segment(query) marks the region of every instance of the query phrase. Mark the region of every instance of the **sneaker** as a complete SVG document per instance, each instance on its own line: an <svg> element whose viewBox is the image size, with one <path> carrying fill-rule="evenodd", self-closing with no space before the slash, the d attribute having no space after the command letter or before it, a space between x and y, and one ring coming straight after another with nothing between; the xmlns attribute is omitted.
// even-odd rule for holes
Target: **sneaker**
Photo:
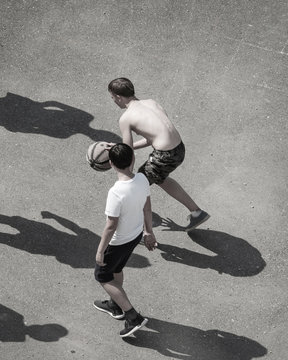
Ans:
<svg viewBox="0 0 288 360"><path fill-rule="evenodd" d="M125 315L121 308L114 302L111 300L100 301L96 300L93 304L97 309L108 314L114 318L116 319L120 319L124 318Z"/></svg>
<svg viewBox="0 0 288 360"><path fill-rule="evenodd" d="M210 215L204 211L202 209L201 212L198 217L192 217L192 214L188 215L187 219L190 223L189 224L185 229L186 232L188 232L192 230L201 224L206 221L210 218Z"/></svg>
<svg viewBox="0 0 288 360"><path fill-rule="evenodd" d="M129 336L147 324L148 320L148 319L143 317L139 314L137 314L137 316L135 320L126 319L125 323L125 327L124 329L120 331L120 337L125 337Z"/></svg>

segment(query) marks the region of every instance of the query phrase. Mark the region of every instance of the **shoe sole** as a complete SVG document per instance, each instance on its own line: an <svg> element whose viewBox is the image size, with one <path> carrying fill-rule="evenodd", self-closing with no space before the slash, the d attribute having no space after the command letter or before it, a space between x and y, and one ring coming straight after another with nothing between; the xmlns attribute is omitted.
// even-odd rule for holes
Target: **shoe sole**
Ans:
<svg viewBox="0 0 288 360"><path fill-rule="evenodd" d="M124 318L125 316L124 312L122 315L114 315L110 312L102 308L98 307L93 303L93 306L98 310L108 314L115 319L118 319L119 320Z"/></svg>
<svg viewBox="0 0 288 360"><path fill-rule="evenodd" d="M120 335L120 337L127 337L134 333L143 327L147 324L148 320L149 319L145 318L144 319L141 324L140 324L136 326L129 332L123 335Z"/></svg>
<svg viewBox="0 0 288 360"><path fill-rule="evenodd" d="M207 214L207 215L204 219L195 225L184 230L187 232L188 232L194 229L206 221L210 218L210 215Z"/></svg>

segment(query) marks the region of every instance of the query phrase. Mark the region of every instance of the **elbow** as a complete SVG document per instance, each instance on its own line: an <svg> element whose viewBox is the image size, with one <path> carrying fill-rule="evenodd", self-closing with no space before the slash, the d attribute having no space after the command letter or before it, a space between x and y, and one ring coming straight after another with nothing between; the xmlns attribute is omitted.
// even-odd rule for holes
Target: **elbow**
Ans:
<svg viewBox="0 0 288 360"><path fill-rule="evenodd" d="M116 231L117 227L118 226L110 225L106 227L106 231L110 233L114 233Z"/></svg>

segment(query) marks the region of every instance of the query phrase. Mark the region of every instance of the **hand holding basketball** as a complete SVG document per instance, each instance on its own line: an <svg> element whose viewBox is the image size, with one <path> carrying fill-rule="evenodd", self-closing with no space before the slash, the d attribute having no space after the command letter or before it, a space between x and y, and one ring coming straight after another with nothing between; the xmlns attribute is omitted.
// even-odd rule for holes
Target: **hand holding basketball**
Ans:
<svg viewBox="0 0 288 360"><path fill-rule="evenodd" d="M110 150L112 146L113 146L117 143L108 143L108 141L105 145L105 149L108 150Z"/></svg>

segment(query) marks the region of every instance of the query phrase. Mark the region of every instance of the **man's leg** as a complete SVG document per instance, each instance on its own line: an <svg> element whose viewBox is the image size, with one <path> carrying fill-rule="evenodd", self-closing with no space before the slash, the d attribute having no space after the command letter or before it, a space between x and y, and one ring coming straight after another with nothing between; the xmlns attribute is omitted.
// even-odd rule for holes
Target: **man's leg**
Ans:
<svg viewBox="0 0 288 360"><path fill-rule="evenodd" d="M111 281L106 283L100 283L104 289L110 296L110 300L103 300L105 301L97 300L94 301L94 306L99 310L107 313L113 317L117 319L121 319L125 316L125 312L124 308L129 310L133 308L122 286L123 284L123 270L121 273L113 274L115 278Z"/></svg>
<svg viewBox="0 0 288 360"><path fill-rule="evenodd" d="M145 326L148 320L136 312L129 300L122 286L123 284L123 271L120 273L114 274L114 278L111 282L101 284L105 290L114 302L124 311L126 320L124 329L120 331L120 336L125 337L129 336L144 326Z"/></svg>
<svg viewBox="0 0 288 360"><path fill-rule="evenodd" d="M113 300L124 312L131 310L133 306L132 305L129 300L122 286L123 284L123 271L120 273L114 274L114 278L112 281L105 283L101 283L101 284L104 289Z"/></svg>
<svg viewBox="0 0 288 360"><path fill-rule="evenodd" d="M123 286L124 278L124 274L122 270L120 273L115 273L113 274L115 282L116 281L121 287Z"/></svg>
<svg viewBox="0 0 288 360"><path fill-rule="evenodd" d="M200 210L198 206L186 192L177 181L169 177L167 177L162 184L158 185L171 196L175 199L181 203L186 207L187 207L190 212Z"/></svg>
<svg viewBox="0 0 288 360"><path fill-rule="evenodd" d="M178 182L171 178L167 177L162 184L158 185L164 190L171 196L187 207L191 214L188 215L187 219L190 223L185 227L185 231L188 232L194 229L201 224L209 219L210 215L204 211L199 208L199 207L185 191Z"/></svg>

